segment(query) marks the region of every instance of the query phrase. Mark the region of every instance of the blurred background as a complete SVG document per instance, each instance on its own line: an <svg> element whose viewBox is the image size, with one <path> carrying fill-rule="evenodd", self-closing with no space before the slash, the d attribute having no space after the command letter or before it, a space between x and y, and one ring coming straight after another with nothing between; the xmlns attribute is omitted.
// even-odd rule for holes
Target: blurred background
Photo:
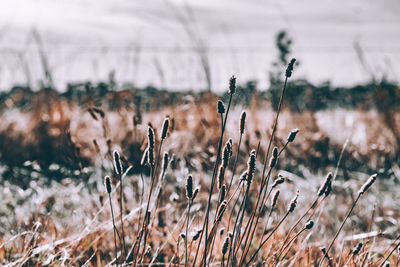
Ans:
<svg viewBox="0 0 400 267"><path fill-rule="evenodd" d="M299 188L299 208L305 209L327 174L339 166L332 190L332 205L321 205L321 219L312 241L315 256L320 253L319 248L331 236L357 191L371 174L379 173L377 182L357 208L357 214L344 229L346 237L372 231L374 237L384 231L387 238L372 242L371 246L380 254L399 233L400 197L398 190L400 179L400 0L296 0L151 0L0 0L0 264L8 263L53 266L58 262L79 266L91 261L91 266L103 266L112 260L112 228L106 228L110 217L105 208L104 176L113 174L113 150L119 151L124 170L130 168L124 183L126 210L130 217L128 231L135 229L141 191L149 184L149 167L139 165L147 143L148 125L156 131L156 146L160 143L159 131L165 118L169 116L170 126L162 150L168 152L171 158L160 204L168 213L166 228L160 227L155 233L153 249L158 251L161 242L169 242L166 248L174 248L179 237L178 226L186 200L183 185L190 172L200 187L199 200L205 200L215 159L221 128L220 118L216 109L218 100L229 103L228 85L231 75L237 76L237 86L227 120L224 141L232 137L234 156L237 150L237 174L246 169L249 152L257 148L257 174L251 185L256 189L274 122L285 78L285 69L292 57L298 59L283 98L276 134L271 143L282 149L291 130L299 127L300 133L281 155L272 176L284 175L282 211ZM239 120L243 110L247 113L245 132L239 149ZM164 225L163 216L157 214L159 225ZM196 221L203 216L199 205ZM232 159L226 173L234 169ZM175 237L165 240L169 230ZM234 176L233 184L239 183L239 177ZM170 250L162 252L168 260Z"/></svg>
<svg viewBox="0 0 400 267"><path fill-rule="evenodd" d="M200 90L209 89L219 93L226 88L227 77L234 74L243 82L252 80L258 82L260 88L266 90L270 83L269 73L274 63L278 63L279 47L276 43L279 32L287 33L281 42L287 45L291 54L300 61L295 76L317 84L328 81L335 86L351 86L377 79L385 78L391 81L398 81L400 64L400 2L396 0L319 1L315 0L294 1L226 0L217 1L173 0L138 1L117 0L113 1L105 0L92 1L84 0L2 0L0 14L0 90L6 90L15 85L23 85L38 89L43 82L51 83L58 91L66 91L68 83L89 81L93 82L106 81L112 76L120 87L127 84L142 87L150 85L171 90Z"/></svg>

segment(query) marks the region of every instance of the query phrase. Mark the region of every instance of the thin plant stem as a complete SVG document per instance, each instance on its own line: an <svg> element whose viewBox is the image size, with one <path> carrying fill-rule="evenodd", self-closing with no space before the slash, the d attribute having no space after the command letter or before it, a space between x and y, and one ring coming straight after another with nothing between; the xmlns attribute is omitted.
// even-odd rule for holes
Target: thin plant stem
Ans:
<svg viewBox="0 0 400 267"><path fill-rule="evenodd" d="M286 219L290 212L288 211L281 220L278 224L271 232L266 239L265 239L254 253L250 259L246 264L247 267L250 264L261 249L273 234L279 227L285 219Z"/></svg>
<svg viewBox="0 0 400 267"><path fill-rule="evenodd" d="M111 196L112 195L108 194L110 205L111 213L112 217L113 229L114 239L115 251L116 263L118 267L118 258L117 250L116 233L117 230L116 229L114 215L113 209L112 205Z"/></svg>
<svg viewBox="0 0 400 267"><path fill-rule="evenodd" d="M353 203L351 207L341 225L339 229L336 233L334 237L326 250L326 251L323 256L318 266L321 267L323 263L325 258L328 254L329 251L332 247L334 243L334 242L338 236L344 225L346 221L349 217L354 208L361 196L359 193L356 199Z"/></svg>

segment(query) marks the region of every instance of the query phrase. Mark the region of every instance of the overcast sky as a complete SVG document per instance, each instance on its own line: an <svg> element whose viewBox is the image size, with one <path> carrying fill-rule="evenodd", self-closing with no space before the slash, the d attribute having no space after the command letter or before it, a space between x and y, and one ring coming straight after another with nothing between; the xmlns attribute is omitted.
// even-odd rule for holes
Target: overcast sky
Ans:
<svg viewBox="0 0 400 267"><path fill-rule="evenodd" d="M172 89L204 88L205 83L204 74L198 50L200 43L211 70L212 85L214 90L222 90L230 75L235 74L240 81L257 80L261 87L266 86L271 63L277 56L274 40L276 33L284 28L294 40L292 55L299 59L300 64L295 77L309 79L316 83L328 80L337 85L351 85L370 80L372 75L378 78L384 76L397 81L400 63L400 0L367 0L337 1L307 0L302 1L228 0L152 1L130 0L2 0L0 6L0 88L4 89L15 83L36 85L43 76L37 42L32 37L33 29L39 34L44 52L57 86L62 90L67 82L87 80L99 81L107 79L109 72L114 71L118 82L132 82L139 86L151 84ZM356 52L357 45L363 52L361 57Z"/></svg>

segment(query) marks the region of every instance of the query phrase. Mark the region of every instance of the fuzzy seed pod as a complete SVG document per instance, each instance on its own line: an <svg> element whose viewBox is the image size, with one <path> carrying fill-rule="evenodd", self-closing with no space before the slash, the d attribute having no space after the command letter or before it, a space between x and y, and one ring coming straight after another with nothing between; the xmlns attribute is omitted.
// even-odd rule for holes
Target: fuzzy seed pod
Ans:
<svg viewBox="0 0 400 267"><path fill-rule="evenodd" d="M119 153L116 151L114 151L114 165L116 173L120 176L121 176L123 172L121 162Z"/></svg>
<svg viewBox="0 0 400 267"><path fill-rule="evenodd" d="M227 202L228 201L224 200L219 207L217 215L217 222L220 222L225 211L225 208L227 204Z"/></svg>
<svg viewBox="0 0 400 267"><path fill-rule="evenodd" d="M229 92L230 94L234 94L236 90L236 77L232 76L229 81Z"/></svg>
<svg viewBox="0 0 400 267"><path fill-rule="evenodd" d="M226 143L223 150L222 160L222 164L224 168L226 168L228 164L229 159L231 155L232 147L231 143L228 141L231 140L230 138Z"/></svg>
<svg viewBox="0 0 400 267"><path fill-rule="evenodd" d="M145 150L144 150L140 164L142 166L144 166L146 163L148 159L148 148L147 146Z"/></svg>
<svg viewBox="0 0 400 267"><path fill-rule="evenodd" d="M220 114L224 114L225 112L225 107L222 101L220 100L218 100L217 107L218 113Z"/></svg>
<svg viewBox="0 0 400 267"><path fill-rule="evenodd" d="M167 152L164 152L162 164L162 168L164 172L165 172L168 166L169 160L169 156Z"/></svg>
<svg viewBox="0 0 400 267"><path fill-rule="evenodd" d="M329 183L326 189L325 194L326 198L331 192L332 190L332 183Z"/></svg>
<svg viewBox="0 0 400 267"><path fill-rule="evenodd" d="M110 194L112 190L111 185L111 180L109 176L105 176L105 185L107 193Z"/></svg>
<svg viewBox="0 0 400 267"><path fill-rule="evenodd" d="M272 189L283 183L284 183L285 180L283 176L282 175L278 175L278 177L274 182L272 185Z"/></svg>
<svg viewBox="0 0 400 267"><path fill-rule="evenodd" d="M245 125L246 117L246 113L244 110L241 114L240 119L240 126L239 124L240 128L239 126L240 132L240 134L243 134L244 133Z"/></svg>
<svg viewBox="0 0 400 267"><path fill-rule="evenodd" d="M278 153L279 153L278 147L275 146L273 149L273 153L272 154L274 158L277 158L278 157Z"/></svg>
<svg viewBox="0 0 400 267"><path fill-rule="evenodd" d="M225 255L227 253L230 241L230 239L229 235L225 238L222 248L222 254Z"/></svg>
<svg viewBox="0 0 400 267"><path fill-rule="evenodd" d="M195 200L196 197L199 192L199 188L196 188L194 191L192 201Z"/></svg>
<svg viewBox="0 0 400 267"><path fill-rule="evenodd" d="M286 70L286 77L289 78L291 77L293 70L294 65L296 61L296 59L294 58L292 58Z"/></svg>
<svg viewBox="0 0 400 267"><path fill-rule="evenodd" d="M278 160L278 158L272 157L271 157L269 165L270 168L274 168L275 167Z"/></svg>
<svg viewBox="0 0 400 267"><path fill-rule="evenodd" d="M333 176L331 172L329 172L326 177L324 182L320 188L318 192L318 197L321 196L326 193L326 192L328 188L331 184L333 179Z"/></svg>
<svg viewBox="0 0 400 267"><path fill-rule="evenodd" d="M148 144L149 148L154 149L154 131L152 127L150 125L148 128Z"/></svg>
<svg viewBox="0 0 400 267"><path fill-rule="evenodd" d="M297 203L298 195L299 197L299 192L297 191L296 195L292 200L289 205L288 209L288 213L292 213L296 207Z"/></svg>
<svg viewBox="0 0 400 267"><path fill-rule="evenodd" d="M306 223L304 228L308 230L312 228L314 226L314 222L315 221L311 220Z"/></svg>
<svg viewBox="0 0 400 267"><path fill-rule="evenodd" d="M192 199L193 197L193 177L190 175L188 175L186 182L186 196L188 199Z"/></svg>
<svg viewBox="0 0 400 267"><path fill-rule="evenodd" d="M371 186L376 180L377 174L372 174L374 175L371 175L369 179L367 181L362 187L359 192L359 195L361 195L365 193Z"/></svg>
<svg viewBox="0 0 400 267"><path fill-rule="evenodd" d="M165 118L162 128L161 134L160 136L162 140L166 138L169 125L169 118Z"/></svg>
<svg viewBox="0 0 400 267"><path fill-rule="evenodd" d="M292 142L294 141L297 134L298 134L299 130L298 128L294 129L289 133L287 140L287 142Z"/></svg>
<svg viewBox="0 0 400 267"><path fill-rule="evenodd" d="M220 201L223 201L225 199L226 191L226 186L227 185L223 184L220 190Z"/></svg>
<svg viewBox="0 0 400 267"><path fill-rule="evenodd" d="M356 255L361 251L363 244L361 241L360 243L358 243L356 247L354 249L352 253L354 256Z"/></svg>
<svg viewBox="0 0 400 267"><path fill-rule="evenodd" d="M253 149L250 154L248 162L247 179L248 183L250 184L253 178L255 173L256 155L256 151Z"/></svg>
<svg viewBox="0 0 400 267"><path fill-rule="evenodd" d="M148 155L147 162L150 166L154 166L154 148L148 147L148 153L147 153Z"/></svg>
<svg viewBox="0 0 400 267"><path fill-rule="evenodd" d="M202 230L200 229L198 230L197 231L193 237L193 241L195 241L199 238L201 233L202 233Z"/></svg>
<svg viewBox="0 0 400 267"><path fill-rule="evenodd" d="M224 165L220 165L218 170L217 181L217 185L219 190L220 190L224 181L225 169L223 166Z"/></svg>
<svg viewBox="0 0 400 267"><path fill-rule="evenodd" d="M276 206L277 202L280 192L279 188L278 190L276 190L273 196L272 201L271 207L272 209Z"/></svg>

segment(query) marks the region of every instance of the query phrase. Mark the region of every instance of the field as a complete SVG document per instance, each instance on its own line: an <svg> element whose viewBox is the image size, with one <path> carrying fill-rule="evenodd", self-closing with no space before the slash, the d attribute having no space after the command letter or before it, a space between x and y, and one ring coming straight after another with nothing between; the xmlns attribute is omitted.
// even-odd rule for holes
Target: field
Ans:
<svg viewBox="0 0 400 267"><path fill-rule="evenodd" d="M347 89L318 88L292 78L290 67L269 92L258 91L250 83L242 84L240 77L227 80L226 92L220 95L209 92L166 92L154 88L114 90L112 83L78 85L62 94L48 87L34 93L29 88L17 87L0 97L0 264L7 266L237 266L399 266L400 198L398 191L400 179L399 155L400 136L399 87L383 82Z"/></svg>

